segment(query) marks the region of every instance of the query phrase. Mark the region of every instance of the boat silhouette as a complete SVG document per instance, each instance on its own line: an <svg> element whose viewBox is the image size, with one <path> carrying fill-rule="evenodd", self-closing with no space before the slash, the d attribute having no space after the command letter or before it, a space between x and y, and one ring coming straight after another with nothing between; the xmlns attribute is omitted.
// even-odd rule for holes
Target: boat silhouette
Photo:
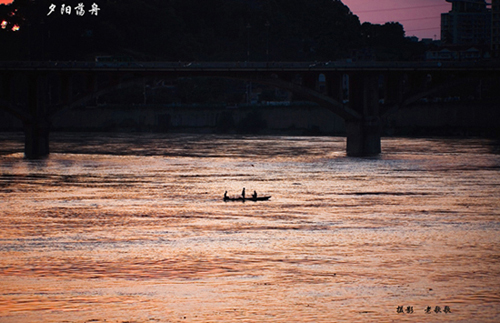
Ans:
<svg viewBox="0 0 500 323"><path fill-rule="evenodd" d="M222 199L225 201L262 201L266 201L270 199L272 197L270 196L252 197L244 197L246 198L240 197L227 197L227 196Z"/></svg>
<svg viewBox="0 0 500 323"><path fill-rule="evenodd" d="M258 197L256 192L255 190L251 197L245 197L245 188L243 188L242 195L237 197L231 197L227 196L227 191L225 191L223 199L225 201L243 201L243 202L248 200L249 201L266 201L270 199L272 197L270 196L264 196Z"/></svg>

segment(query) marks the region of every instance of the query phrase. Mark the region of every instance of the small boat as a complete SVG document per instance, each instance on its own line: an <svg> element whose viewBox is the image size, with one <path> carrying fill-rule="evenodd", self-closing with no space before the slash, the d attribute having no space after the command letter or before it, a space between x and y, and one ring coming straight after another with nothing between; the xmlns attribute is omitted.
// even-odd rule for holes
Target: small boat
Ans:
<svg viewBox="0 0 500 323"><path fill-rule="evenodd" d="M225 201L255 201L253 202L260 201L266 201L270 199L271 197L272 196L268 196L256 197L257 198L251 197L244 197L246 198L240 197L227 197L227 196L222 199Z"/></svg>

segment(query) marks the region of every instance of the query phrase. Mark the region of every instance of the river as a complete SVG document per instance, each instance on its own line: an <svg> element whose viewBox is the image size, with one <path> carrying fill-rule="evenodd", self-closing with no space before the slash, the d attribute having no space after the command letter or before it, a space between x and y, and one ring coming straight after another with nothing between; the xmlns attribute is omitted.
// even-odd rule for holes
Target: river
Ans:
<svg viewBox="0 0 500 323"><path fill-rule="evenodd" d="M236 136L143 134L52 133L51 154L48 159L33 161L23 159L22 134L0 134L0 322L404 322L499 322L500 316L500 155L497 142L485 139L383 138L381 155L373 158L351 158L345 156L345 137ZM268 202L223 202L222 197L226 190L229 196L238 196L244 186L248 197L255 189L259 195L272 195Z"/></svg>

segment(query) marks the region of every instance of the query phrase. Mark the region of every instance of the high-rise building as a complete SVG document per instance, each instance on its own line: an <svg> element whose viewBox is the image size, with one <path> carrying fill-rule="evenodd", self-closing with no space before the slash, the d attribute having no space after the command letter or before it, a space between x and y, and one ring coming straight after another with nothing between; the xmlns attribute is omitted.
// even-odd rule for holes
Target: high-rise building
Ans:
<svg viewBox="0 0 500 323"><path fill-rule="evenodd" d="M500 0L492 0L492 5L491 10L492 14L491 27L492 25L491 34L491 44L492 56L496 58L500 58Z"/></svg>
<svg viewBox="0 0 500 323"><path fill-rule="evenodd" d="M490 45L492 34L492 15L491 10L487 8L487 4L485 0L445 0L452 3L452 10L441 15L441 39L445 44L464 45Z"/></svg>

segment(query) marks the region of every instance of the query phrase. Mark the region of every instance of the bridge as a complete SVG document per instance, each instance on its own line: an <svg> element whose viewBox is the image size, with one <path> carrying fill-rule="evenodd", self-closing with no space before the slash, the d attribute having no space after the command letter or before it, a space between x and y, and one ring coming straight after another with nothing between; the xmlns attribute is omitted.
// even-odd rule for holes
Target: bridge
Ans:
<svg viewBox="0 0 500 323"><path fill-rule="evenodd" d="M367 156L381 154L381 117L388 112L413 103L424 97L463 83L487 79L499 79L500 63L490 62L304 62L42 62L29 61L25 62L0 62L0 108L12 114L23 122L25 135L25 158L40 158L49 155L50 118L59 111L83 104L112 90L138 84L149 78L212 77L238 79L272 86L290 91L331 111L344 119L346 123L347 141L346 153L350 156ZM349 97L344 97L343 82L347 74L349 82Z"/></svg>

